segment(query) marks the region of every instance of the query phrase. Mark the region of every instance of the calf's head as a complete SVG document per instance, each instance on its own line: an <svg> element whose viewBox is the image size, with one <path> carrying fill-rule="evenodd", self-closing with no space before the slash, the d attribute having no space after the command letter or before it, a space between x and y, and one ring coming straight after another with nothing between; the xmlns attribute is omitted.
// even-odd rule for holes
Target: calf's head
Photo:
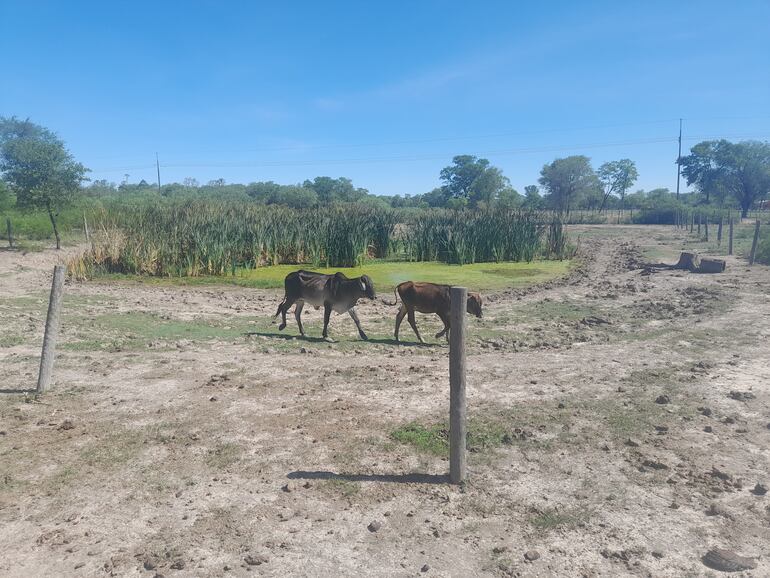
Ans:
<svg viewBox="0 0 770 578"><path fill-rule="evenodd" d="M358 279L360 288L363 294L363 296L369 299L375 299L375 292L373 284L371 278L367 275L363 275Z"/></svg>
<svg viewBox="0 0 770 578"><path fill-rule="evenodd" d="M467 312L474 315L478 318L482 318L482 299L479 293L469 292L467 300Z"/></svg>

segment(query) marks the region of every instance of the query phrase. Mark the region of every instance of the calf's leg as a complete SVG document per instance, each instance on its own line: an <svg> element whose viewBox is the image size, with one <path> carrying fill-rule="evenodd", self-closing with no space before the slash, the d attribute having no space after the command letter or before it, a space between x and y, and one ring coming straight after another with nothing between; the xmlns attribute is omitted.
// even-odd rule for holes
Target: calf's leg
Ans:
<svg viewBox="0 0 770 578"><path fill-rule="evenodd" d="M333 340L328 337L328 326L333 308L331 302L324 302L324 324L322 336L324 340L332 342Z"/></svg>
<svg viewBox="0 0 770 578"><path fill-rule="evenodd" d="M355 323L357 328L359 332L359 336L364 340L368 340L367 336L362 329L360 323L359 319L355 310L352 306L348 311L349 314Z"/></svg>
<svg viewBox="0 0 770 578"><path fill-rule="evenodd" d="M295 309L295 316L301 336L305 337L305 334L301 320L301 314L303 310L304 305L304 301L298 300Z"/></svg>
<svg viewBox="0 0 770 578"><path fill-rule="evenodd" d="M445 336L448 342L449 337L450 321L449 316L441 313L438 314L444 325L444 329L436 334L435 337L438 338Z"/></svg>
<svg viewBox="0 0 770 578"><path fill-rule="evenodd" d="M279 311L282 316L282 321L279 327L279 331L285 329L287 324L286 319L286 314L289 309L294 302L293 300L286 298L284 302L279 306Z"/></svg>
<svg viewBox="0 0 770 578"><path fill-rule="evenodd" d="M420 343L424 343L424 341L420 334L416 324L415 314L413 309L408 309L408 319L409 323L413 329Z"/></svg>
<svg viewBox="0 0 770 578"><path fill-rule="evenodd" d="M400 325L403 319L407 312L407 307L402 304L400 309L397 314L395 328L395 341L398 342L399 340L399 331Z"/></svg>

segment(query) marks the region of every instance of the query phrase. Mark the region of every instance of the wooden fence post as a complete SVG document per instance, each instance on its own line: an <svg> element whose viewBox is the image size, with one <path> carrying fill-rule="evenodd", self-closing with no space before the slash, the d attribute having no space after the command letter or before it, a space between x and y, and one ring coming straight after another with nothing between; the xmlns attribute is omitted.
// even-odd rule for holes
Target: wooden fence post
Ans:
<svg viewBox="0 0 770 578"><path fill-rule="evenodd" d="M450 404L450 483L458 484L464 481L466 476L466 368L465 333L466 323L467 289L463 287L451 287L450 292L451 311L450 316L450 348L449 352Z"/></svg>
<svg viewBox="0 0 770 578"><path fill-rule="evenodd" d="M734 227L734 223L732 215L729 218L729 232L728 251L728 255L733 255L733 241Z"/></svg>
<svg viewBox="0 0 770 578"><path fill-rule="evenodd" d="M14 248L14 242L13 238L11 221L9 217L7 217L6 220L7 232L7 236L10 248Z"/></svg>
<svg viewBox="0 0 770 578"><path fill-rule="evenodd" d="M720 220L718 224L717 238L718 244L721 247L723 228L723 220L724 220L723 216L720 216Z"/></svg>
<svg viewBox="0 0 770 578"><path fill-rule="evenodd" d="M708 242L709 240L709 221L708 214L705 219L705 241Z"/></svg>
<svg viewBox="0 0 770 578"><path fill-rule="evenodd" d="M90 236L89 229L86 217L86 214L84 210L83 216L84 230L86 241L86 242L90 244Z"/></svg>
<svg viewBox="0 0 770 578"><path fill-rule="evenodd" d="M55 354L55 348L58 335L59 317L65 274L65 265L56 265L54 271L53 279L46 322L41 361L37 386L37 394L42 394L48 389L52 373Z"/></svg>
<svg viewBox="0 0 770 578"><path fill-rule="evenodd" d="M701 228L702 216L700 212L698 214L697 233L700 239L701 233Z"/></svg>
<svg viewBox="0 0 770 578"><path fill-rule="evenodd" d="M760 221L761 220L757 219L755 225L755 229L754 234L749 260L749 266L753 265L755 261L756 250L758 243L760 227Z"/></svg>
<svg viewBox="0 0 770 578"><path fill-rule="evenodd" d="M689 230L690 234L692 234L694 230L694 222L695 218L694 216L694 212L691 212L690 215L690 226Z"/></svg>

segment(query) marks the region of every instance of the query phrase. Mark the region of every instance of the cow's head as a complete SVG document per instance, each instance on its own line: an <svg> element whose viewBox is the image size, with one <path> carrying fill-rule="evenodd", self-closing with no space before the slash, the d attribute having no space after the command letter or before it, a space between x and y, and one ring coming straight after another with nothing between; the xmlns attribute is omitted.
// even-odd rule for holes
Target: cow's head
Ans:
<svg viewBox="0 0 770 578"><path fill-rule="evenodd" d="M367 275L363 275L358 279L359 285L364 297L371 299L375 299L375 290L371 278Z"/></svg>
<svg viewBox="0 0 770 578"><path fill-rule="evenodd" d="M479 293L469 292L467 300L467 312L474 315L478 318L482 318L482 299Z"/></svg>

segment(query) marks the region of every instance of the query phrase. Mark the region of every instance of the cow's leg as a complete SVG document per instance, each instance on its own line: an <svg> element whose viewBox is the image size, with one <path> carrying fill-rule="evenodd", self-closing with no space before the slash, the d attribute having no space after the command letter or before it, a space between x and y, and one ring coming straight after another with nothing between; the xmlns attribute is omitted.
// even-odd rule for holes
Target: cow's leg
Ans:
<svg viewBox="0 0 770 578"><path fill-rule="evenodd" d="M416 324L415 314L413 309L408 309L408 320L416 335L420 343L424 343L424 341L420 334Z"/></svg>
<svg viewBox="0 0 770 578"><path fill-rule="evenodd" d="M400 325L403 319L407 312L407 308L403 303L396 317L395 334L395 341L398 342L399 340L399 331Z"/></svg>
<svg viewBox="0 0 770 578"><path fill-rule="evenodd" d="M279 331L285 329L287 324L286 319L286 314L289 309L294 302L292 299L286 298L286 299L279 309L282 316L282 321L279 327Z"/></svg>
<svg viewBox="0 0 770 578"><path fill-rule="evenodd" d="M436 334L435 337L438 338L445 336L448 342L449 336L450 323L450 319L447 314L437 313L442 321L444 325L444 329Z"/></svg>
<svg viewBox="0 0 770 578"><path fill-rule="evenodd" d="M301 336L305 337L305 334L301 320L301 314L303 310L304 304L304 300L298 300L295 307L295 316Z"/></svg>
<svg viewBox="0 0 770 578"><path fill-rule="evenodd" d="M331 302L324 302L324 325L322 335L323 339L330 342L334 341L328 337L328 326L333 308Z"/></svg>
<svg viewBox="0 0 770 578"><path fill-rule="evenodd" d="M359 332L360 337L364 340L368 340L367 336L362 329L360 323L359 319L355 310L353 306L347 311L355 323Z"/></svg>

